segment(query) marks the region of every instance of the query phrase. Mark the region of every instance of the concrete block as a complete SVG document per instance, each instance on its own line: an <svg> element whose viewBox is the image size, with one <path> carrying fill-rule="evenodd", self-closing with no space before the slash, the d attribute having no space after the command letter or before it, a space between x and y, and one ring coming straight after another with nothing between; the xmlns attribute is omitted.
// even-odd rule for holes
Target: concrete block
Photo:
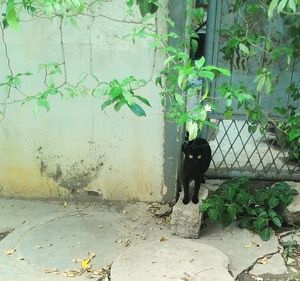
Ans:
<svg viewBox="0 0 300 281"><path fill-rule="evenodd" d="M171 234L179 236L185 238L190 238L195 239L199 237L202 218L202 213L199 212L199 207L202 200L208 196L208 190L205 188L201 188L199 194L199 204L194 204L191 202L185 206L182 202L183 197L183 193L182 191L178 201L173 208L173 213L172 211L170 226L171 224Z"/></svg>
<svg viewBox="0 0 300 281"><path fill-rule="evenodd" d="M286 183L290 185L292 189L298 190L297 191L298 193L299 194L295 196L293 201L287 208L284 212L283 215L284 220L289 224L300 224L300 182L296 182L288 181Z"/></svg>

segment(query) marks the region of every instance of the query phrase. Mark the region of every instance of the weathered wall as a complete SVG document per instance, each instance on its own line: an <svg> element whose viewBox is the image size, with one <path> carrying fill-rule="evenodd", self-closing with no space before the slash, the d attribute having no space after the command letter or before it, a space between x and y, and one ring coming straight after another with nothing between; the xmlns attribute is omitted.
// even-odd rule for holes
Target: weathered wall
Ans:
<svg viewBox="0 0 300 281"><path fill-rule="evenodd" d="M152 108L147 110L147 118L137 118L127 109L123 109L118 114L109 109L104 112L100 109L101 102L90 97L83 97L72 99L50 98L51 106L50 112L40 112L37 116L33 114L33 105L29 103L22 106L18 104L7 106L6 117L0 124L0 196L11 196L56 198L84 191L97 191L104 199L115 200L129 200L160 201L166 192L163 175L164 155L164 119L157 88L151 83L139 92L150 100ZM63 25L63 34L68 80L74 83L82 72L92 72L102 81L133 75L139 78L150 78L153 61L153 50L150 49L146 40L140 40L134 45L128 41L124 41L121 37L132 30L133 24L121 23L101 17L81 17L76 28L69 24ZM26 71L37 72L37 67L40 63L61 62L62 58L58 20L50 24L48 20L41 20L21 24L21 32L4 31L13 70L17 73ZM115 0L105 3L101 9L101 13L122 20L127 15L123 0ZM0 45L0 80L2 81L8 73L3 44ZM41 88L41 78L25 84L33 79L24 78L23 88L30 92ZM159 71L163 58L158 55L156 63L155 74Z"/></svg>

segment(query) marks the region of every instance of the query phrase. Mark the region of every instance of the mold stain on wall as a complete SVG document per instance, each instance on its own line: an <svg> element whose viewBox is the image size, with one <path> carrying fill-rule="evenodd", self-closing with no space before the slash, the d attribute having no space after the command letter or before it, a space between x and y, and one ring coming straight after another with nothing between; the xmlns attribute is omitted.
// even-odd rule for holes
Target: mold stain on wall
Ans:
<svg viewBox="0 0 300 281"><path fill-rule="evenodd" d="M38 154L36 158L39 163L39 168L41 175L50 179L56 182L59 186L68 190L71 194L83 192L88 186L99 174L101 169L104 165L104 155L98 155L96 152L92 158L84 159L79 159L81 160L71 162L66 156L62 155L56 155L54 154L50 155L44 151L43 147L39 147L37 150Z"/></svg>

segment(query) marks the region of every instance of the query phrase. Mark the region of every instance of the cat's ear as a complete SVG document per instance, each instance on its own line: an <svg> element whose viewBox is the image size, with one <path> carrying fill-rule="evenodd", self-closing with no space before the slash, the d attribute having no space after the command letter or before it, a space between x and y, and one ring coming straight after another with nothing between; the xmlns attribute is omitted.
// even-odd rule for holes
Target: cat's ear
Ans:
<svg viewBox="0 0 300 281"><path fill-rule="evenodd" d="M188 142L189 138L189 132L187 130L185 136L185 141Z"/></svg>
<svg viewBox="0 0 300 281"><path fill-rule="evenodd" d="M187 146L188 146L188 142L185 141L182 145L182 152L186 152Z"/></svg>

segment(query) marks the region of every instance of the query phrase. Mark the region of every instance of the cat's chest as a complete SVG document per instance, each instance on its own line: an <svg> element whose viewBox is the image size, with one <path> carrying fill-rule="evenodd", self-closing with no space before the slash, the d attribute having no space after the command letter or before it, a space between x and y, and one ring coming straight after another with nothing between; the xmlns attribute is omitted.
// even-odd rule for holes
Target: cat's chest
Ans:
<svg viewBox="0 0 300 281"><path fill-rule="evenodd" d="M189 175L193 176L201 173L202 171L201 167L202 165L200 161L184 161L183 164L183 172L185 175Z"/></svg>

